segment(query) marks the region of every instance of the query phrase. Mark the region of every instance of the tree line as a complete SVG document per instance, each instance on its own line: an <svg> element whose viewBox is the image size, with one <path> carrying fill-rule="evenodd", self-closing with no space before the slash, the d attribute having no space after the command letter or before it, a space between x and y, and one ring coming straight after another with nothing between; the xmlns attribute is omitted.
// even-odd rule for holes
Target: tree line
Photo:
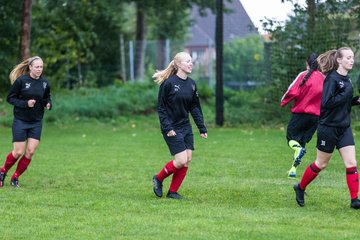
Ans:
<svg viewBox="0 0 360 240"><path fill-rule="evenodd" d="M159 57L156 63L156 68L163 68L164 60L163 50L166 39L185 40L187 31L192 21L190 14L193 3L203 12L206 8L215 10L215 2L203 0L120 0L116 1L110 0L77 0L73 1L63 0L1 0L0 11L0 30L1 34L0 45L0 59L5 69L0 74L1 79L0 88L6 87L8 73L15 64L31 55L39 55L44 58L46 66L46 74L50 74L53 87L65 87L70 85L84 85L83 70L90 68L94 70L88 77L96 79L96 86L105 86L113 83L114 78L122 78L121 73L118 49L120 40L126 41L135 39L135 79L141 79L144 72L144 43L148 40L156 40Z"/></svg>
<svg viewBox="0 0 360 240"><path fill-rule="evenodd" d="M85 86L107 86L123 80L119 47L124 42L131 40L135 42L135 79L141 79L145 71L144 67L145 41L153 41L157 42L155 69L164 68L164 52L165 39L185 41L189 27L192 23L191 10L193 4L198 5L201 12L208 8L216 12L216 1L200 0L85 0L0 0L0 59L2 65L0 89L5 90L9 88L8 74L15 64L30 55L38 55L45 59L45 74L49 76L52 86L58 88ZM236 45L250 42L235 40L231 43L225 43L223 68L228 69L224 74L226 79L241 79L244 74L276 87L269 90L273 99L277 100L280 91L287 87L288 83L303 66L304 59L312 51L320 53L329 49L347 45L353 47L357 57L359 48L360 4L355 0L344 1L338 0L307 0L305 7L294 3L294 14L284 25L271 19L264 19L263 26L270 34L270 40L264 42L261 53L257 52L255 57ZM252 59L261 59L263 65L257 64L252 67L245 63L253 61ZM256 45L250 41L252 48L261 49ZM232 72L239 75L228 75Z"/></svg>

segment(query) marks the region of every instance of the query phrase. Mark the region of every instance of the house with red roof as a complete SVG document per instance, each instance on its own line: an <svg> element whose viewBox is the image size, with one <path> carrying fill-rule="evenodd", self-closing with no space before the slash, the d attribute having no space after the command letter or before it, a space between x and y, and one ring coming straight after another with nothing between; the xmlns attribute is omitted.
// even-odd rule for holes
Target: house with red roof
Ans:
<svg viewBox="0 0 360 240"><path fill-rule="evenodd" d="M203 75L207 76L211 73L210 69L212 68L211 64L215 58L215 27L216 15L210 10L206 8L205 13L203 17L199 12L199 8L195 5L192 9L192 17L194 22L189 31L189 37L185 44L186 51L190 53L195 63L202 65ZM244 38L250 34L259 34L258 31L244 8L239 0L233 0L232 2L224 1L223 28L223 34L224 43L228 42L235 38Z"/></svg>

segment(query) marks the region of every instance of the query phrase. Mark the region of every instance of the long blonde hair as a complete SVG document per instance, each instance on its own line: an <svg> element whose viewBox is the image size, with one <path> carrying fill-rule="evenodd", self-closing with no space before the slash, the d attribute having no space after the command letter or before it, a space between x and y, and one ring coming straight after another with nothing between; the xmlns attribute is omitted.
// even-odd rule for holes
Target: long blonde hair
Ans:
<svg viewBox="0 0 360 240"><path fill-rule="evenodd" d="M38 56L33 56L35 57L31 57L23 61L14 67L14 69L10 72L9 77L11 84L13 84L17 78L21 76L22 75L28 74L30 71L29 66L32 65L33 62L38 59L43 60Z"/></svg>
<svg viewBox="0 0 360 240"><path fill-rule="evenodd" d="M178 70L178 66L184 58L185 55L190 55L186 52L179 52L174 56L173 60L169 63L168 67L163 70L158 70L154 73L152 77L155 78L155 82L160 85L167 79L171 76L176 74Z"/></svg>
<svg viewBox="0 0 360 240"><path fill-rule="evenodd" d="M317 59L319 65L320 71L326 75L329 73L333 70L338 68L339 66L337 59L343 57L343 50L351 50L351 48L347 47L340 47L342 48L330 50L326 52L319 55Z"/></svg>

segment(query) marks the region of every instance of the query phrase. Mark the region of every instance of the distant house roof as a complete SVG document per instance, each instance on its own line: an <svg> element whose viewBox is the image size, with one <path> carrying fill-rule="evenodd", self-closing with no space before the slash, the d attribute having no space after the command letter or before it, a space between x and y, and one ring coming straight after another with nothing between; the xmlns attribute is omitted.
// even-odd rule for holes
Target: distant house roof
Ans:
<svg viewBox="0 0 360 240"><path fill-rule="evenodd" d="M243 7L239 0L234 0L230 3L224 0L224 8L231 12L224 12L223 19L224 43L236 37L245 38L248 34L253 33L258 33L258 32L247 13ZM205 11L207 16L201 16L199 12L199 8L194 5L192 9L192 16L194 23L191 28L189 34L189 38L185 46L190 48L207 46L209 43L209 38L212 42L212 45L215 41L215 26L216 16L208 9Z"/></svg>

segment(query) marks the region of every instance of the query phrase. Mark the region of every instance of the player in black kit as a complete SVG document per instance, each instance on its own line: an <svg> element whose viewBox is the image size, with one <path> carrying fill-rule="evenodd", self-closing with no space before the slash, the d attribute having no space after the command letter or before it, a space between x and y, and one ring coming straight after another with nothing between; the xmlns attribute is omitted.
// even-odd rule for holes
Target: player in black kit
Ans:
<svg viewBox="0 0 360 240"><path fill-rule="evenodd" d="M359 183L354 139L351 127L351 119L350 114L352 105L360 105L359 96L353 97L353 87L350 79L347 73L353 68L354 62L354 53L349 47L343 47L336 50L331 50L321 54L318 58L318 62L321 70L326 76L323 87L320 116L317 131L317 154L316 159L305 171L300 182L294 186L296 196L296 200L299 206L303 207L305 203L304 198L304 192L306 188L318 175L322 170L326 168L332 156L334 149L338 149L345 166L346 179L350 195L350 207L356 209L360 209L360 200L358 199Z"/></svg>
<svg viewBox="0 0 360 240"><path fill-rule="evenodd" d="M0 171L0 187L4 186L5 177L10 168L19 160L17 167L11 178L11 185L15 187L19 187L19 178L29 165L37 147L40 141L42 126L42 121L44 113L44 108L50 110L52 106L50 94L50 87L48 81L42 76L43 66L43 61L40 57L36 56L25 60L16 66L15 67L10 74L10 78L12 86L7 97L7 101L14 106L13 112L14 116L12 130L13 140L13 149L8 155L3 166Z"/></svg>
<svg viewBox="0 0 360 240"><path fill-rule="evenodd" d="M164 179L173 174L169 190L167 194L167 198L180 199L182 198L178 191L186 175L192 156L192 152L194 149L194 142L192 129L189 118L189 113L191 114L202 138L207 138L207 130L205 126L199 100L196 84L188 75L192 72L192 60L190 55L184 51L176 54L173 60L165 70L157 71L153 76L156 82L160 85L158 99L158 111L160 122L161 131L171 153L174 157L174 160L169 161L159 173L153 177L154 190L155 196L162 197L162 183Z"/></svg>

